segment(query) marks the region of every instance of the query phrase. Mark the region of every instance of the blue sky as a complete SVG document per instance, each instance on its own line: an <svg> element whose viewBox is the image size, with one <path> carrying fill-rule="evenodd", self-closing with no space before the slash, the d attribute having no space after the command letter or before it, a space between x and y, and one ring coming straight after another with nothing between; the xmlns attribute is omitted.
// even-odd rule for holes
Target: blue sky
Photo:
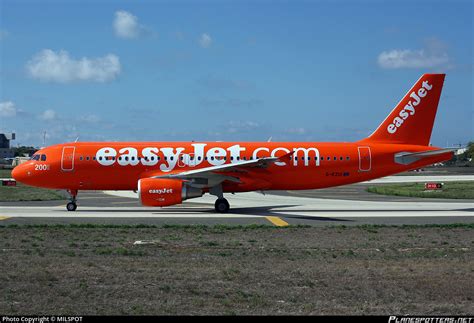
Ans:
<svg viewBox="0 0 474 323"><path fill-rule="evenodd" d="M463 143L474 139L473 76L473 5L471 1L346 1L34 1L0 1L0 130L17 132L17 145L42 145L43 131L47 132L46 145L74 140L151 140L155 141L200 140L266 141L271 135L274 141L350 141L364 138L375 129L421 74L428 72L446 72L447 76L432 137L433 144L441 146Z"/></svg>

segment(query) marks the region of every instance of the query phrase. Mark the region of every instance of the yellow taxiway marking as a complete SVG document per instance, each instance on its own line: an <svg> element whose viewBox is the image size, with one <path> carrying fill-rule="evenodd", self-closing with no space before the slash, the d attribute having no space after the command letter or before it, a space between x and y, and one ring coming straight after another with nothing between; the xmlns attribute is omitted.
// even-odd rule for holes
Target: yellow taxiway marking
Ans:
<svg viewBox="0 0 474 323"><path fill-rule="evenodd" d="M270 221L272 223L277 226L283 227L284 226L288 226L289 224L281 219L282 218L271 216L267 216L266 219Z"/></svg>
<svg viewBox="0 0 474 323"><path fill-rule="evenodd" d="M3 220L9 219L11 217L1 216L0 217L0 221Z"/></svg>

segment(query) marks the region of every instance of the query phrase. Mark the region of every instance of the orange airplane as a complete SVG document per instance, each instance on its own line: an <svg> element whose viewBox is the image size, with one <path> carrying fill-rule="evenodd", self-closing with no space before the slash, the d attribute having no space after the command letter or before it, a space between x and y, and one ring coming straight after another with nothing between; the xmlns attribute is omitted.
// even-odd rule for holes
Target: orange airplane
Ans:
<svg viewBox="0 0 474 323"><path fill-rule="evenodd" d="M137 190L142 204L148 206L167 206L181 203L187 199L199 197L206 193L216 196L215 211L222 213L228 212L230 207L223 194L250 191L319 189L365 181L413 169L451 159L455 149L431 147L429 143L445 74L425 74L415 84L374 132L367 138L352 143L286 142L107 142L78 142L55 145L37 151L30 160L14 168L12 175L18 181L29 185L47 188L67 190L71 197L66 210L73 211L77 209L76 198L79 190Z"/></svg>

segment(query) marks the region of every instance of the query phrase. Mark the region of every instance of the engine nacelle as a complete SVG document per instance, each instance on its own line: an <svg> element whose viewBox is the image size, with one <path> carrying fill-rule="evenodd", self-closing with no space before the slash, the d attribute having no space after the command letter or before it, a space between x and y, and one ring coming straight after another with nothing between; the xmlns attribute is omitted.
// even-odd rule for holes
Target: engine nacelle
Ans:
<svg viewBox="0 0 474 323"><path fill-rule="evenodd" d="M184 200L197 197L201 197L203 194L202 190L197 188L191 187L181 180L169 179L145 178L138 181L138 193L142 205L149 206L168 206L182 203Z"/></svg>

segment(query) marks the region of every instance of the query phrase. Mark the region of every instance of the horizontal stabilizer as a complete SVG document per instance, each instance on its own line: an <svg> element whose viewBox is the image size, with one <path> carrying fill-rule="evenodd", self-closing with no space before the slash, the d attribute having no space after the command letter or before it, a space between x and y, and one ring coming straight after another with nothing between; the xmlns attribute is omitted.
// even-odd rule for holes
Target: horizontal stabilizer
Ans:
<svg viewBox="0 0 474 323"><path fill-rule="evenodd" d="M455 148L446 148L435 150L431 150L419 152L412 153L408 152L404 152L396 153L394 157L396 163L406 165L408 165L419 160L423 158L435 156L447 153L452 153L460 149L459 147Z"/></svg>

